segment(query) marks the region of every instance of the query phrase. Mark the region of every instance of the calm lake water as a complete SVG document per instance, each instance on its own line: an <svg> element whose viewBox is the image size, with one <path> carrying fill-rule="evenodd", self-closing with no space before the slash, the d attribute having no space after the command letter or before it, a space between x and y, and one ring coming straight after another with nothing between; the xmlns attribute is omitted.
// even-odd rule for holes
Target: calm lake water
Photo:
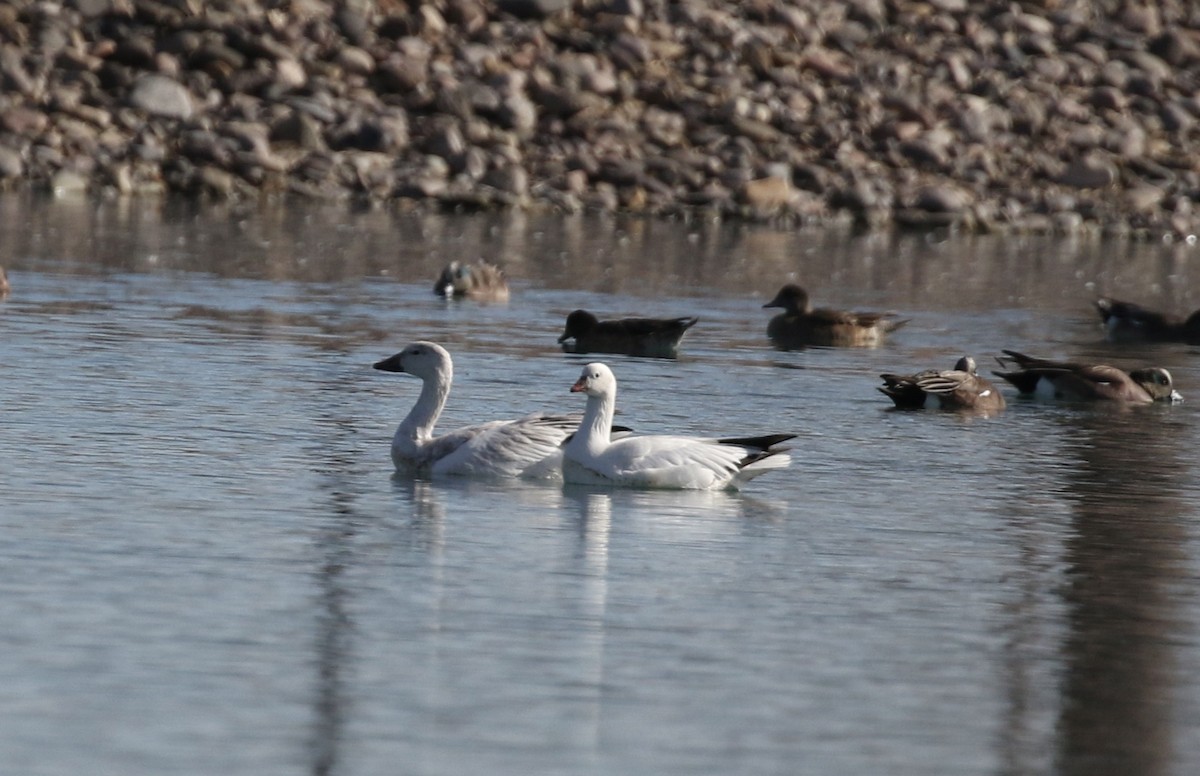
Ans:
<svg viewBox="0 0 1200 776"><path fill-rule="evenodd" d="M1027 238L871 237L729 225L524 216L398 214L323 206L196 210L147 202L50 201L0 196L0 256L15 289L0 306L0 645L0 763L24 776L165 774L1192 774L1200 772L1200 470L1200 347L1104 345L1090 299L1104 291L1180 312L1200 307L1200 248ZM644 431L727 435L795 431L794 465L732 494L610 491L527 483L431 482L392 477L388 440L420 389L417 379L370 369L413 339L435 339L454 353L457 379L440 428L538 410L579 411L583 398L567 392L587 358L562 354L554 343L567 313L580 306L602 315L701 315L675 362L604 356L621 382L617 421ZM1188 402L1171 407L1060 407L1016 400L996 418L894 412L876 389L878 372L947 368L965 352L989 366L1000 349L1170 369ZM911 321L879 350L774 351L765 339L766 301L789 279L807 284L817 304L895 310ZM483 256L504 264L514 283L509 304L443 303L430 290L445 261Z"/></svg>

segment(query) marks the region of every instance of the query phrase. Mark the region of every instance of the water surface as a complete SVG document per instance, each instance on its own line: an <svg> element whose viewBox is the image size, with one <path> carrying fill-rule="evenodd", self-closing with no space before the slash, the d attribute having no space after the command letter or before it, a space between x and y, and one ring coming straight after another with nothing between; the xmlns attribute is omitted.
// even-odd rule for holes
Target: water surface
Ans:
<svg viewBox="0 0 1200 776"><path fill-rule="evenodd" d="M1196 536L1200 348L1172 345L1130 350L1103 344L1089 299L1104 291L1180 312L1200 307L1195 248L1027 238L870 237L691 222L347 211L343 206L200 210L143 202L42 201L0 196L1 256L15 290L0 306L4 430L0 434L0 640L0 759L19 774L887 773L1195 773L1200 766L1200 609ZM701 315L676 361L605 357L620 379L619 421L643 431L722 435L797 431L792 469L762 476L741 493L629 492L525 483L431 482L392 477L387 448L392 430L417 397L418 381L369 368L413 339L436 339L454 353L457 379L441 427L539 410L577 411L583 399L567 392L587 358L561 354L554 343L567 313L580 306L602 314ZM950 365L965 352L987 365L1000 348L1170 368L1189 403L1142 408L1058 407L1016 400L997 418L894 412L876 389L878 373ZM818 304L895 310L911 322L879 350L772 350L761 305L787 280L806 283ZM515 286L508 305L445 304L430 289L443 262L483 256L503 263Z"/></svg>

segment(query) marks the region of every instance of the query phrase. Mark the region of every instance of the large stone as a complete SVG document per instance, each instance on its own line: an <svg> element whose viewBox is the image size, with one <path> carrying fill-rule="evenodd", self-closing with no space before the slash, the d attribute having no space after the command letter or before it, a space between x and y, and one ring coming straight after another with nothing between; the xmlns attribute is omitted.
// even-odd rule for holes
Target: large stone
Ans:
<svg viewBox="0 0 1200 776"><path fill-rule="evenodd" d="M1148 184L1141 184L1127 191L1125 195L1125 206L1135 213L1151 212L1158 208L1165 196L1165 192L1160 187Z"/></svg>
<svg viewBox="0 0 1200 776"><path fill-rule="evenodd" d="M348 46L339 50L336 56L336 61L346 72L361 75L370 75L375 69L375 61L369 52L355 46Z"/></svg>
<svg viewBox="0 0 1200 776"><path fill-rule="evenodd" d="M777 210L789 204L793 197L793 192L790 182L785 178L778 176L768 176L768 177L750 180L743 183L738 190L738 200L758 211L772 211Z"/></svg>
<svg viewBox="0 0 1200 776"><path fill-rule="evenodd" d="M447 160L456 159L466 152L467 143L457 122L444 122L435 128L426 140L424 146L424 151Z"/></svg>
<svg viewBox="0 0 1200 776"><path fill-rule="evenodd" d="M521 18L542 18L567 9L571 6L571 0L497 0L496 5L499 10Z"/></svg>
<svg viewBox="0 0 1200 776"><path fill-rule="evenodd" d="M914 205L917 209L928 212L945 213L960 213L966 210L970 203L970 195L964 190L951 186L940 185L926 187L917 192Z"/></svg>
<svg viewBox="0 0 1200 776"><path fill-rule="evenodd" d="M483 177L482 182L487 185L509 194L519 197L524 197L529 191L528 173L521 167L514 164L506 167L490 171Z"/></svg>
<svg viewBox="0 0 1200 776"><path fill-rule="evenodd" d="M47 116L39 110L23 107L14 107L0 112L0 130L22 136L33 137L42 133L49 123Z"/></svg>
<svg viewBox="0 0 1200 776"><path fill-rule="evenodd" d="M1069 164L1056 178L1056 182L1070 187L1083 189L1092 188L1104 188L1113 184L1117 179L1117 172L1113 166L1101 160L1090 158L1085 158Z"/></svg>
<svg viewBox="0 0 1200 776"><path fill-rule="evenodd" d="M0 145L0 180L12 178L19 178L24 172L24 164L18 152L6 146Z"/></svg>
<svg viewBox="0 0 1200 776"><path fill-rule="evenodd" d="M155 74L141 76L134 84L129 95L129 104L133 107L155 116L185 120L191 118L195 112L195 105L191 94L182 84L168 77Z"/></svg>
<svg viewBox="0 0 1200 776"><path fill-rule="evenodd" d="M537 109L533 102L523 95L519 94L512 94L503 99L497 117L501 124L515 131L518 135L525 136L531 133L537 125L538 117Z"/></svg>

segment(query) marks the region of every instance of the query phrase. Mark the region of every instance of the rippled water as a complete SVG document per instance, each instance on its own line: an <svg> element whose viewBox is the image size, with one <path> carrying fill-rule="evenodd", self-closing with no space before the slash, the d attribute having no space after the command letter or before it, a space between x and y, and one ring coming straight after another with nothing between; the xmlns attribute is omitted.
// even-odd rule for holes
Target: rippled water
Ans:
<svg viewBox="0 0 1200 776"><path fill-rule="evenodd" d="M337 206L257 211L166 209L147 203L45 202L0 196L1 259L15 288L0 308L3 431L0 442L0 762L17 774L384 773L583 773L1192 774L1200 767L1200 660L1197 540L1200 348L1168 345L1132 351L1102 344L1088 301L1103 290L1183 312L1200 306L1195 249L1034 239L886 237L774 232L768 228L574 218L349 212ZM392 477L387 443L420 384L369 367L415 338L439 340L456 356L456 383L441 426L582 405L568 390L585 358L561 354L553 344L567 312L581 306L603 314L701 315L677 362L608 357L620 381L619 421L643 431L727 434L798 431L792 470L764 475L740 494L609 491L535 484L412 481ZM1189 402L1168 408L1057 407L1016 400L996 419L890 411L876 374L950 365L964 352L986 363L1005 346L1048 355L1167 365ZM808 284L818 304L895 309L911 322L879 350L772 351L761 304L791 278ZM429 289L444 261L485 255L504 263L515 283L508 305L444 304Z"/></svg>

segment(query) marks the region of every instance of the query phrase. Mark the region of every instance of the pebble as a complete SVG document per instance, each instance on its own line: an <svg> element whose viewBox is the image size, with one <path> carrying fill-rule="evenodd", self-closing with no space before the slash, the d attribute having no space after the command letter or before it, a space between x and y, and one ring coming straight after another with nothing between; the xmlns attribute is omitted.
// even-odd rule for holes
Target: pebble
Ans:
<svg viewBox="0 0 1200 776"><path fill-rule="evenodd" d="M24 164L19 153L6 146L0 145L0 180L14 179L19 178L24 174Z"/></svg>
<svg viewBox="0 0 1200 776"><path fill-rule="evenodd" d="M1055 178L1056 182L1068 187L1082 189L1092 189L1105 188L1114 184L1117 178L1117 173L1114 167L1110 164L1094 158L1087 158L1072 162Z"/></svg>
<svg viewBox="0 0 1200 776"><path fill-rule="evenodd" d="M965 191L959 188L946 185L923 187L915 197L914 207L920 210L935 213L959 214L965 211L970 203L970 195Z"/></svg>
<svg viewBox="0 0 1200 776"><path fill-rule="evenodd" d="M138 79L133 85L129 95L129 105L156 117L179 119L190 119L195 111L193 100L186 87L171 78L155 74L148 74Z"/></svg>
<svg viewBox="0 0 1200 776"><path fill-rule="evenodd" d="M1075 3L970 3L965 0L766 0L663 3L659 0L446 0L400 3L239 0L229 3L108 0L24 1L0 7L0 176L56 191L171 192L224 199L280 192L327 198L414 199L455 206L619 210L674 216L691 207L728 217L809 223L854 218L861 226L1064 231L1091 228L1107 234L1196 233L1200 219L1191 202L1200 185L1200 17L1178 0L1117 3L1110 12Z"/></svg>
<svg viewBox="0 0 1200 776"><path fill-rule="evenodd" d="M750 180L743 183L738 190L738 198L755 212L764 214L778 211L786 206L791 202L793 194L791 184L787 179L777 176L771 176L764 178Z"/></svg>

